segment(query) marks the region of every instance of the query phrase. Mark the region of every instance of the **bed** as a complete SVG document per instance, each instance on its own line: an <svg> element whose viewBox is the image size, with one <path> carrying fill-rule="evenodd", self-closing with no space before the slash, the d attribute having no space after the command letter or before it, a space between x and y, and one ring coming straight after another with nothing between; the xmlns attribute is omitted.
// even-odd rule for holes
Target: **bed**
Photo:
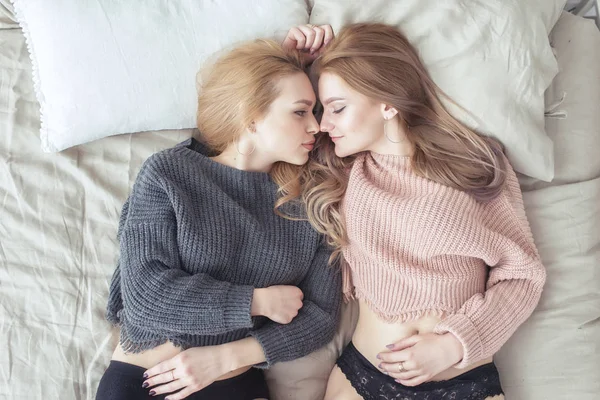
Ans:
<svg viewBox="0 0 600 400"><path fill-rule="evenodd" d="M154 152L174 145L195 134L191 129L167 130L112 136L55 153L40 152L40 116L24 34L10 17L10 3L0 3L0 157L0 399L93 399L100 378L109 361L118 336L104 318L109 282L118 255L116 233L120 210L143 161ZM594 23L564 12L550 36L560 70L546 94L546 130L555 143L555 179L550 183L521 176L526 210L538 248L548 272L547 284L537 310L495 357L508 400L587 399L600 399L600 229L600 167L598 153L600 147L600 35ZM274 396L278 399L319 399L331 364L348 338L357 313L351 303L345 310L342 328L332 344L294 364L285 363L275 368ZM583 66L578 57L586 58Z"/></svg>

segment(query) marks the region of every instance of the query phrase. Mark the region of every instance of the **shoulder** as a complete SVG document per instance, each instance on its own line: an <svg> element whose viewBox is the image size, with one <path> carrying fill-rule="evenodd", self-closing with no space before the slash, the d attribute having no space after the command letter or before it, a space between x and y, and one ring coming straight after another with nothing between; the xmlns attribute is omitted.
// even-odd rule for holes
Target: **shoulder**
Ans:
<svg viewBox="0 0 600 400"><path fill-rule="evenodd" d="M185 144L189 144L190 140L188 140L173 147L162 150L153 154L146 159L142 166L140 172L145 171L157 173L161 173L168 172L169 168L182 163L189 162L189 157L186 156L186 150L189 147Z"/></svg>
<svg viewBox="0 0 600 400"><path fill-rule="evenodd" d="M146 159L139 170L136 182L145 181L149 180L156 183L162 182L165 183L176 181L180 181L190 174L191 170L201 171L201 168L190 168L198 159L199 154L195 154L190 148L193 144L193 138L180 143L173 147L162 150L153 154Z"/></svg>

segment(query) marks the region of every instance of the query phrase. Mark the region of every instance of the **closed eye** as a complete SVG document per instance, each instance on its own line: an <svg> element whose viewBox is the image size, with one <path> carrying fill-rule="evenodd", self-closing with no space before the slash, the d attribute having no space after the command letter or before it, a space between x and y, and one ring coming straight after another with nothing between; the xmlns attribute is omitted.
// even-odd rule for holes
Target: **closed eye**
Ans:
<svg viewBox="0 0 600 400"><path fill-rule="evenodd" d="M338 109L333 111L334 114L338 114L342 112L346 107L347 106L344 106Z"/></svg>
<svg viewBox="0 0 600 400"><path fill-rule="evenodd" d="M295 115L296 114L302 117L302 116L306 115L307 111L303 110L299 111L295 111Z"/></svg>

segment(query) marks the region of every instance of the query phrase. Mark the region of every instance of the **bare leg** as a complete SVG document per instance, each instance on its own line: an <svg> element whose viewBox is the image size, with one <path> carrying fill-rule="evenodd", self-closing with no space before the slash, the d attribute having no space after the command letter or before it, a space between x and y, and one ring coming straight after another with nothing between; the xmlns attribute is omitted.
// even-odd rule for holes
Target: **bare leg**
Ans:
<svg viewBox="0 0 600 400"><path fill-rule="evenodd" d="M339 367L336 364L330 375L324 400L363 400L362 396L358 394Z"/></svg>

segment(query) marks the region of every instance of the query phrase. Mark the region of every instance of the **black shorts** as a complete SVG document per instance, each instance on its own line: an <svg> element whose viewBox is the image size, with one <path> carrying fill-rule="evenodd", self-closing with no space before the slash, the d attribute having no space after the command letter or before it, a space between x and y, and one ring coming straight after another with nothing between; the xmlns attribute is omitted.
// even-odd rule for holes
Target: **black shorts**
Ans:
<svg viewBox="0 0 600 400"><path fill-rule="evenodd" d="M113 360L105 372L100 382L96 396L96 400L162 400L169 395L149 396L149 388L141 388L144 381L143 375L145 368ZM253 368L242 374L225 380L217 381L198 392L189 396L185 400L213 400L217 399L250 400L261 398L269 399L268 387L262 370Z"/></svg>
<svg viewBox="0 0 600 400"><path fill-rule="evenodd" d="M391 377L383 373L368 361L350 342L336 363L360 396L367 400L399 399L406 400L444 400L448 399L463 400L482 400L488 397L503 394L497 369L493 363L486 364L473 369L465 373L446 381L427 382L414 387L405 386L397 382Z"/></svg>

